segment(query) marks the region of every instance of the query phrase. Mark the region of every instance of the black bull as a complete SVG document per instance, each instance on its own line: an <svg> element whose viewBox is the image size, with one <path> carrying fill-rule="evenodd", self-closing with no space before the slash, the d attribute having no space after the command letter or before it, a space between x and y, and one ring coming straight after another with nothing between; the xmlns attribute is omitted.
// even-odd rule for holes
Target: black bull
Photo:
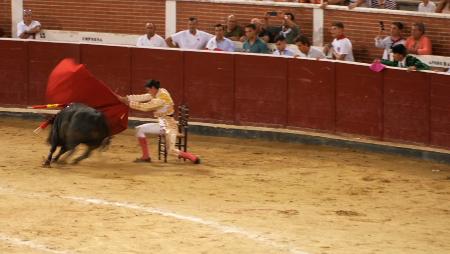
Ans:
<svg viewBox="0 0 450 254"><path fill-rule="evenodd" d="M98 148L108 146L110 139L110 131L104 115L100 112L83 104L77 103L73 103L61 110L55 117L53 121L52 128L49 135L48 140L51 146L50 152L47 159L44 163L44 166L50 166L50 162L57 162L61 155L69 151L67 158L74 153L76 147L80 144L87 144L87 150L79 157L75 159L73 163L77 163L84 159L88 158L93 150ZM53 153L56 151L57 147L60 147L59 153L52 159Z"/></svg>

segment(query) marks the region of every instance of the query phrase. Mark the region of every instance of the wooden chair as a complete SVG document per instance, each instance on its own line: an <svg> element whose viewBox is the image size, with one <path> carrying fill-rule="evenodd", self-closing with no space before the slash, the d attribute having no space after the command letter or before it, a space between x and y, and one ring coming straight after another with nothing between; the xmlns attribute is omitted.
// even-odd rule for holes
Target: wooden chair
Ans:
<svg viewBox="0 0 450 254"><path fill-rule="evenodd" d="M178 133L175 146L180 150L185 152L187 151L188 135L189 108L185 105L178 106L178 113L177 117L178 123ZM166 142L165 133L160 133L158 139L158 158L160 161L162 156L164 158L164 162L167 162L167 156L168 150L166 146Z"/></svg>

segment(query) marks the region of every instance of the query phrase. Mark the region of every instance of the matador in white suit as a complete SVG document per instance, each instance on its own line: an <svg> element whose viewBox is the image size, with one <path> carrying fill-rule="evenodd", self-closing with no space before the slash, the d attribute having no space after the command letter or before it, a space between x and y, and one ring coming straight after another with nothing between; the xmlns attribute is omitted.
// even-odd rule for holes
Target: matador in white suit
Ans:
<svg viewBox="0 0 450 254"><path fill-rule="evenodd" d="M158 118L158 123L148 123L140 125L136 127L136 137L137 137L142 150L142 157L135 160L135 162L151 162L147 143L146 134L157 134L164 133L166 138L166 144L168 147L169 153L182 158L187 159L197 164L200 163L199 157L193 154L179 150L175 147L178 130L177 123L173 116L174 114L174 104L169 92L165 89L160 87L160 82L156 80L149 80L144 86L147 91L147 93L139 95L129 95L124 97L118 96L119 100L128 105L130 108L141 111L153 111L156 118Z"/></svg>

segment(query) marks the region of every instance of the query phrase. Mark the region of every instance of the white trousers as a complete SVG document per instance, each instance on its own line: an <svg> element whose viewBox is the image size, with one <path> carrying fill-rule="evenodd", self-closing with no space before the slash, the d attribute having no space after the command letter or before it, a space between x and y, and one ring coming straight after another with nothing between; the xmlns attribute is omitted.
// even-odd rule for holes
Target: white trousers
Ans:
<svg viewBox="0 0 450 254"><path fill-rule="evenodd" d="M173 119L174 124L172 123L167 123L165 119L160 118L158 123L149 123L140 125L136 127L136 138L145 138L147 134L153 134L157 135L161 134L165 134L166 147L168 148L168 153L178 156L181 151L176 148L176 139L178 132L176 128L175 129L176 123Z"/></svg>

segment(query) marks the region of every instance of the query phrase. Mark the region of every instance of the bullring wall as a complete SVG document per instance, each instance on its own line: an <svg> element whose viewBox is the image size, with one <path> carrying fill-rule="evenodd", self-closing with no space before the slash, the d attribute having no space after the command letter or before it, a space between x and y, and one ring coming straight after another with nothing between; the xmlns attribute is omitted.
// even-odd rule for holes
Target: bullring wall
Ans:
<svg viewBox="0 0 450 254"><path fill-rule="evenodd" d="M6 40L0 40L0 47L0 81L0 105L22 106L45 103L45 91L48 75L57 63L65 57L71 57L86 65L96 76L121 94L138 93L143 92L142 85L149 78L160 79L164 87L168 88L177 104L186 103L191 109L191 115L194 120L204 122L314 130L318 132L350 134L380 140L414 143L450 148L450 75L427 72L408 72L394 68L378 73L370 71L367 65L327 61L320 61L235 53L148 49L115 46Z"/></svg>

